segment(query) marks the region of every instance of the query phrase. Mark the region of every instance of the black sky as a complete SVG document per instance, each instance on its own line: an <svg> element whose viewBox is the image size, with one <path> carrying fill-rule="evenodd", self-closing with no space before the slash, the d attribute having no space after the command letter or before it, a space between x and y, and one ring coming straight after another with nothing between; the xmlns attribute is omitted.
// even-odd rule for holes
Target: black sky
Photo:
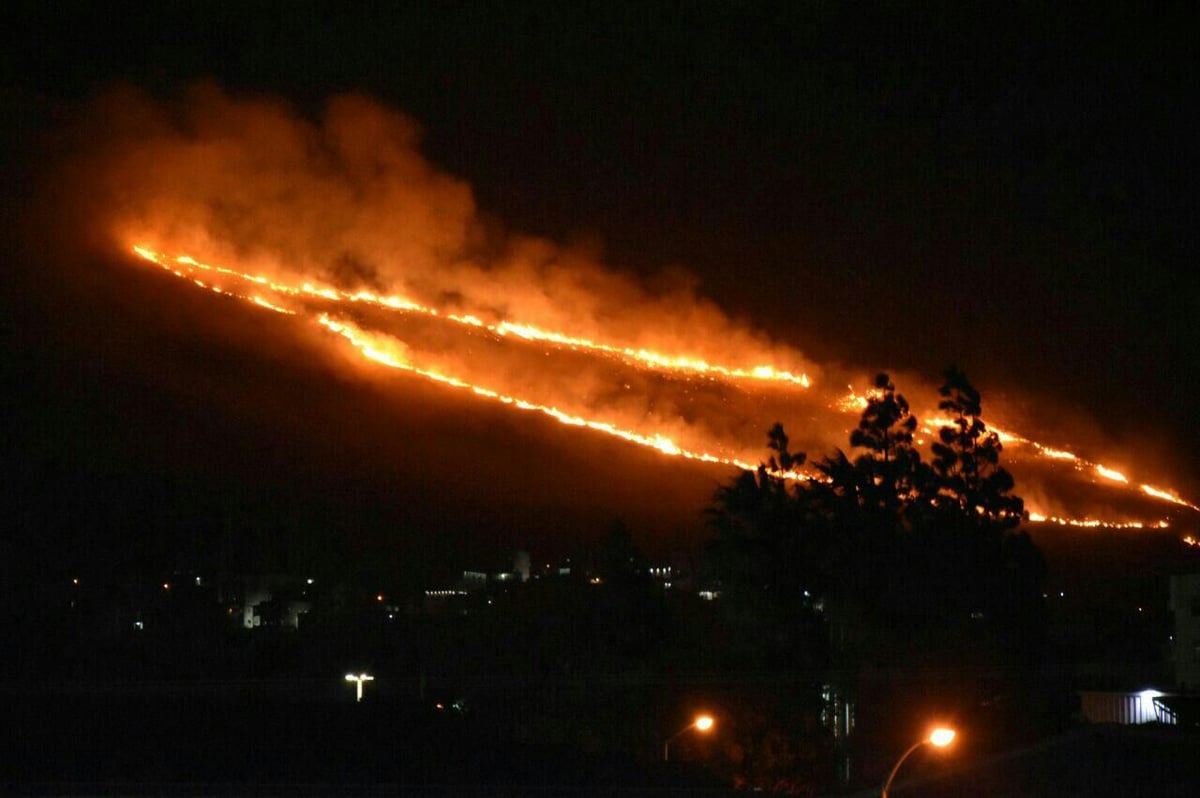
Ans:
<svg viewBox="0 0 1200 798"><path fill-rule="evenodd" d="M252 4L178 3L117 10L102 4L15 3L3 13L6 222L20 218L38 176L40 141L78 102L121 79L167 96L198 78L213 78L230 90L274 94L313 112L333 92L360 90L420 121L429 159L473 185L479 207L507 227L560 240L601 242L611 265L647 276L677 264L698 275L702 291L731 312L819 359L935 375L951 361L961 363L986 392L1019 395L1086 412L1118 445L1136 440L1150 458L1166 451L1185 473L1176 486L1196 486L1200 463L1194 399L1200 389L1200 277L1196 273L1198 146L1192 119L1200 87L1196 10L1136 5L1070 14L1042 5L782 3L563 4ZM66 346L60 378L46 374L10 324L8 381L23 428L59 378L107 396L115 372L133 383L116 391L124 397L146 389L136 367L97 367L86 347ZM63 310L30 297L52 277L21 277L10 255L7 300L26 329L59 325ZM60 334L63 341L105 334L103 321L91 320L88 334ZM161 468L179 460L165 451ZM475 497L484 509L500 500Z"/></svg>

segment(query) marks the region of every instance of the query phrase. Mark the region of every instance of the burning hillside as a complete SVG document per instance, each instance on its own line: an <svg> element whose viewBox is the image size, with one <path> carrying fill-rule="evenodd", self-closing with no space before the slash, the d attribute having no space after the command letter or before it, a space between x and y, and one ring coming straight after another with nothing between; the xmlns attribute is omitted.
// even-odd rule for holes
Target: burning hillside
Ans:
<svg viewBox="0 0 1200 798"><path fill-rule="evenodd" d="M818 455L843 445L864 403L862 373L817 363L727 315L679 273L650 288L605 266L591 254L538 239L500 234L479 215L468 186L435 170L418 152L419 131L408 119L358 96L334 98L316 125L274 101L234 99L203 85L178 105L162 105L135 93L117 92L97 102L86 128L107 134L89 142L67 172L92 205L91 216L105 242L212 295L214 313L226 302L245 302L314 326L350 363L390 369L490 402L678 457L725 466L753 469L759 460L763 430L782 420L799 448ZM1032 521L1091 526L1165 527L1200 510L1169 488L1151 485L1048 440L1042 443L1006 427L1004 409L989 406ZM921 421L922 444L937 434L936 398L928 387L901 383Z"/></svg>

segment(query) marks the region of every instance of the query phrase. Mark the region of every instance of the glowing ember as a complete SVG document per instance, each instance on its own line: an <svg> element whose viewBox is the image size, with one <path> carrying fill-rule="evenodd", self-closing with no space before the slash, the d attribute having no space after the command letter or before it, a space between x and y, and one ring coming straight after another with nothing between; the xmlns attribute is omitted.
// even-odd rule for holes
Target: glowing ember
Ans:
<svg viewBox="0 0 1200 798"><path fill-rule="evenodd" d="M852 386L847 386L848 392L845 396L835 402L832 407L843 412L857 414L862 412L868 405L868 397L855 392Z"/></svg>

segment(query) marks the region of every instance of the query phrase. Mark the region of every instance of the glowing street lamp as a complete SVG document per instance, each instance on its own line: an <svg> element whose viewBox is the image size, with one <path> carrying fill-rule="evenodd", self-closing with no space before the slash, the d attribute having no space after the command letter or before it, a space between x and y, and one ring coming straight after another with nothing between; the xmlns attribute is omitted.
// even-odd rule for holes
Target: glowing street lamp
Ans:
<svg viewBox="0 0 1200 798"><path fill-rule="evenodd" d="M686 732L693 729L702 733L707 733L715 726L715 720L711 715L705 714L701 714L696 716L692 723L689 724L677 732L666 739L663 746L663 762L669 761L669 747L671 742Z"/></svg>
<svg viewBox="0 0 1200 798"><path fill-rule="evenodd" d="M363 683L367 681L373 681L374 677L365 673L354 674L349 672L345 677L346 682L356 682L356 701L361 702L363 695Z"/></svg>
<svg viewBox="0 0 1200 798"><path fill-rule="evenodd" d="M889 789L896 775L904 761L918 748L927 743L939 748L944 748L952 743L956 736L955 730L945 727L937 727L932 730L928 736L916 742L898 759L890 773L882 789L881 798L887 798Z"/></svg>

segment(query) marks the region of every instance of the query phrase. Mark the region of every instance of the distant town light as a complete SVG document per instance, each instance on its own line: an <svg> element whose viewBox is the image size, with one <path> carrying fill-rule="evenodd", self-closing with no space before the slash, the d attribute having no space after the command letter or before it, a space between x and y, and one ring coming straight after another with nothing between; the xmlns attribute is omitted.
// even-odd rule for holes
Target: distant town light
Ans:
<svg viewBox="0 0 1200 798"><path fill-rule="evenodd" d="M161 585L164 590L165 591L169 591L171 587L169 583L165 582Z"/></svg>
<svg viewBox="0 0 1200 798"><path fill-rule="evenodd" d="M713 728L715 722L713 717L709 715L700 715L695 719L694 724L695 728L700 731L705 732Z"/></svg>
<svg viewBox="0 0 1200 798"><path fill-rule="evenodd" d="M384 596L381 594L377 594L376 598L378 602L382 602L384 600Z"/></svg>
<svg viewBox="0 0 1200 798"><path fill-rule="evenodd" d="M314 584L314 580L313 578L310 578L306 579L306 584L310 585Z"/></svg>
<svg viewBox="0 0 1200 798"><path fill-rule="evenodd" d="M80 580L77 578L73 578L72 580L72 584L77 586L80 584Z"/></svg>

